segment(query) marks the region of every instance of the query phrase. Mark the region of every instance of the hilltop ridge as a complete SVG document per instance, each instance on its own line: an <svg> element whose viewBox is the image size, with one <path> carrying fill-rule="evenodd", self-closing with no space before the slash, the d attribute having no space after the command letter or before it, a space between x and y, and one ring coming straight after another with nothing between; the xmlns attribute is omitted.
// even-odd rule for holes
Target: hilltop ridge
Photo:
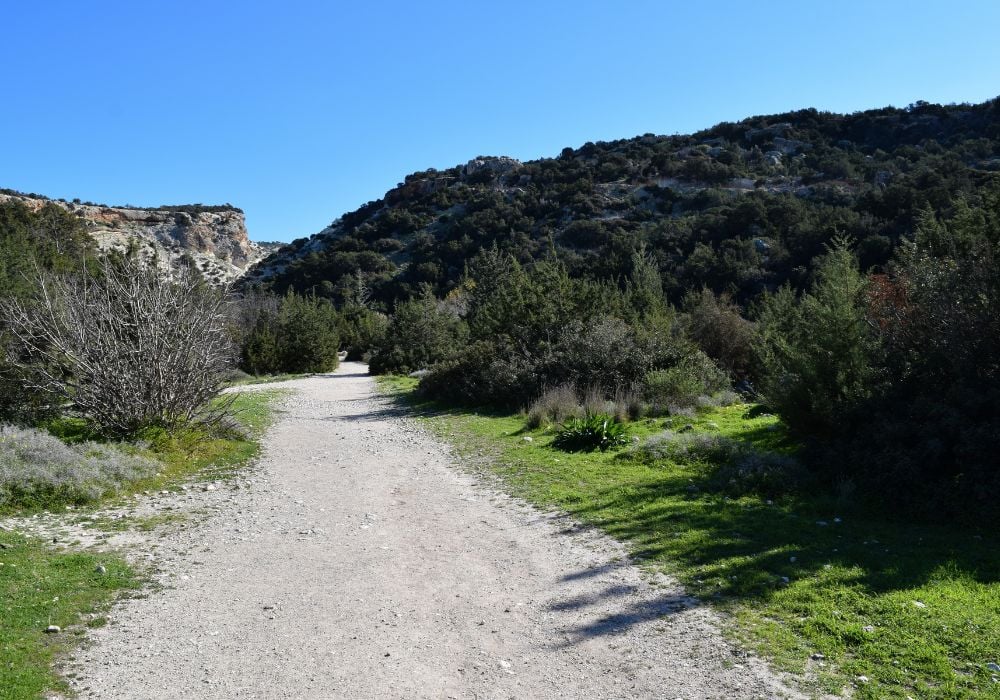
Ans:
<svg viewBox="0 0 1000 700"><path fill-rule="evenodd" d="M274 250L274 244L258 244L248 238L243 210L229 205L181 205L146 208L53 200L40 195L22 193L11 190L0 190L0 204L16 200L35 213L48 204L59 206L77 217L102 251L138 248L139 253L166 271L191 261L211 281L218 284L230 282L242 275L245 270Z"/></svg>
<svg viewBox="0 0 1000 700"><path fill-rule="evenodd" d="M574 275L616 280L628 274L632 251L642 248L656 260L669 298L677 303L686 291L703 285L745 301L787 282L801 288L810 279L812 261L837 234L852 237L865 268L884 266L901 238L911 232L922 208L943 209L961 198L975 199L986 185L1000 181L1000 108L996 99L979 105L936 105L922 102L843 115L808 109L720 124L690 135L648 135L563 149L559 156L524 162L501 156L481 156L453 168L412 173L382 197L341 216L324 230L283 247L250 269L244 281L281 292L291 287L341 301L360 282L371 291L373 301L390 307L428 287L441 297L459 284L468 260L494 244L527 263L555 252Z"/></svg>

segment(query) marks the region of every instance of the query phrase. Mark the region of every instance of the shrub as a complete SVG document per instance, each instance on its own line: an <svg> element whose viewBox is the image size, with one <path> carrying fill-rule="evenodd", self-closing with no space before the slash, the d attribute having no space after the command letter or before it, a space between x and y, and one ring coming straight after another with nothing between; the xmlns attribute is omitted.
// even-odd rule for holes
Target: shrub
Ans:
<svg viewBox="0 0 1000 700"><path fill-rule="evenodd" d="M615 420L612 416L605 414L597 414L579 418L571 418L563 423L552 444L559 449L566 451L592 451L596 449L605 451L613 447L624 445L627 441L627 431L624 425Z"/></svg>
<svg viewBox="0 0 1000 700"><path fill-rule="evenodd" d="M248 299L254 306L252 325L241 342L240 367L253 375L290 373L325 372L335 369L338 363L339 337L337 328L338 316L328 300L298 295L290 291L279 301L275 299Z"/></svg>
<svg viewBox="0 0 1000 700"><path fill-rule="evenodd" d="M671 333L670 327L653 327L631 326L617 317L603 317L588 323L578 321L565 325L550 353L540 367L539 373L550 383L570 383L591 388L602 395L602 399L640 384L646 372L674 364L691 351L690 345Z"/></svg>
<svg viewBox="0 0 1000 700"><path fill-rule="evenodd" d="M688 432L680 433L668 430L658 435L651 436L631 450L629 454L634 458L647 463L667 460L681 463L722 464L734 460L748 448L745 444L717 434Z"/></svg>
<svg viewBox="0 0 1000 700"><path fill-rule="evenodd" d="M856 261L845 240L837 240L824 257L818 268L816 285L799 300L788 286L765 299L759 321L758 353L762 364L761 393L769 406L798 434L824 438L832 435L837 422L871 396L877 379L877 342L867 322L865 307L866 280L858 270Z"/></svg>
<svg viewBox="0 0 1000 700"><path fill-rule="evenodd" d="M520 357L500 339L500 342L477 341L459 352L456 357L437 364L420 380L419 389L424 396L465 405L479 405L490 404L512 408L523 406L524 398L538 393L536 388L539 384L535 367L530 361Z"/></svg>
<svg viewBox="0 0 1000 700"><path fill-rule="evenodd" d="M132 258L118 259L105 258L96 271L74 274L38 273L36 292L24 299L0 299L0 316L11 337L8 359L22 370L19 378L28 389L40 390L61 401L70 402L104 434L130 435L149 425L171 427L195 420L214 420L224 415L225 405L209 406L219 391L232 359L232 343L223 293L206 285L195 270L180 270L172 279Z"/></svg>
<svg viewBox="0 0 1000 700"><path fill-rule="evenodd" d="M389 327L389 318L384 314L359 305L348 305L342 309L339 321L340 343L347 353L346 357L347 361L363 361L368 360L373 349L382 344L384 340Z"/></svg>
<svg viewBox="0 0 1000 700"><path fill-rule="evenodd" d="M703 466L707 471L707 487L712 490L726 492L736 496L753 492L762 495L777 495L798 489L804 482L805 473L799 461L792 456L771 452L759 451L750 444L716 434L690 432L680 433L669 431L649 438L627 452L630 458L649 464L667 461L679 464Z"/></svg>
<svg viewBox="0 0 1000 700"><path fill-rule="evenodd" d="M653 371L646 375L643 386L644 399L650 403L655 413L674 412L679 408L696 406L699 397L714 395L731 389L728 376L712 362L710 358L701 351L694 351L670 369Z"/></svg>
<svg viewBox="0 0 1000 700"><path fill-rule="evenodd" d="M527 412L527 428L532 429L538 428L550 423L561 423L572 417L581 417L584 413L574 386L564 384L547 390L532 403Z"/></svg>
<svg viewBox="0 0 1000 700"><path fill-rule="evenodd" d="M374 348L371 357L369 370L372 374L405 373L429 367L436 363L453 358L464 344L467 331L460 319L437 302L429 293L420 298L400 304L393 315L384 336Z"/></svg>
<svg viewBox="0 0 1000 700"><path fill-rule="evenodd" d="M740 315L739 307L727 297L718 297L707 288L696 292L689 292L684 299L684 314L681 324L687 336L696 343L699 348L734 379L746 377L751 372L754 356L754 337L752 324Z"/></svg>
<svg viewBox="0 0 1000 700"><path fill-rule="evenodd" d="M150 476L158 470L159 464L142 456L129 454L112 445L88 442L70 446L44 431L18 428L6 425L0 427L0 509L15 507L46 507L57 504L83 504L117 491L130 482Z"/></svg>

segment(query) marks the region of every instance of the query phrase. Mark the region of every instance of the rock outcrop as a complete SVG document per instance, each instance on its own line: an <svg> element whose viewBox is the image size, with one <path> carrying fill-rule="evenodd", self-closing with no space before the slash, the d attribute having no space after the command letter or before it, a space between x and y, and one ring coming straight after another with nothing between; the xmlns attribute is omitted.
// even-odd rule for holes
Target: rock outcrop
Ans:
<svg viewBox="0 0 1000 700"><path fill-rule="evenodd" d="M276 246L256 244L248 239L243 210L228 206L204 206L196 205L148 209L76 203L22 194L0 193L0 203L15 200L36 211L49 203L62 207L79 217L101 251L137 249L140 255L167 271L192 263L212 282L222 284L235 280L250 267L270 253Z"/></svg>

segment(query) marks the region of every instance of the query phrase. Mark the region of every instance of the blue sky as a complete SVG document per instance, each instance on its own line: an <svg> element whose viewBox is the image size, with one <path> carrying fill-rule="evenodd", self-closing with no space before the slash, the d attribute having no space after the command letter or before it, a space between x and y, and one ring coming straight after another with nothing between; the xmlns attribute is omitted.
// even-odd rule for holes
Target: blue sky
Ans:
<svg viewBox="0 0 1000 700"><path fill-rule="evenodd" d="M381 195L412 171L452 166L484 153L527 159L557 155L562 147L647 133L685 133L747 116L807 107L844 112L917 101L977 102L1000 95L1000 2L804 2L557 2L548 0L492 2L213 2L121 2L43 0L6 4L0 16L0 133L0 187L114 204L232 203L245 209L252 239L287 240L315 233L339 215Z"/></svg>

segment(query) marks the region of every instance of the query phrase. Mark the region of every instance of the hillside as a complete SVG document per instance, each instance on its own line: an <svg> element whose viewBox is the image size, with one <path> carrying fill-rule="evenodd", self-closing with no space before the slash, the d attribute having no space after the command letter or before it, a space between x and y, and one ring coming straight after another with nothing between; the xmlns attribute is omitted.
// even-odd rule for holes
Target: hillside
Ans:
<svg viewBox="0 0 1000 700"><path fill-rule="evenodd" d="M180 205L155 208L115 207L97 204L52 200L35 194L24 194L10 190L0 190L0 205L16 200L35 213L50 204L60 207L79 219L100 250L124 250L136 246L147 259L155 259L164 271L192 260L206 278L216 283L229 282L242 275L245 270L273 250L273 244L263 246L248 239L243 210L229 206Z"/></svg>
<svg viewBox="0 0 1000 700"><path fill-rule="evenodd" d="M814 259L837 232L853 238L864 268L884 266L901 237L911 232L923 207L945 210L961 196L974 203L984 188L1000 182L1000 101L981 104L943 106L924 103L844 115L808 110L751 118L683 136L644 136L565 149L556 157L522 163L506 157L480 157L444 171L415 172L380 199L341 216L323 231L285 246L249 271L245 281L281 292L291 287L339 300L356 287L359 274L375 301L390 306L429 285L440 297L460 282L468 261L484 248L496 245L526 262L555 250L573 275L618 280L629 273L633 251L644 246L656 259L669 299L678 302L686 290L704 285L746 301L787 281L800 288L808 284Z"/></svg>

